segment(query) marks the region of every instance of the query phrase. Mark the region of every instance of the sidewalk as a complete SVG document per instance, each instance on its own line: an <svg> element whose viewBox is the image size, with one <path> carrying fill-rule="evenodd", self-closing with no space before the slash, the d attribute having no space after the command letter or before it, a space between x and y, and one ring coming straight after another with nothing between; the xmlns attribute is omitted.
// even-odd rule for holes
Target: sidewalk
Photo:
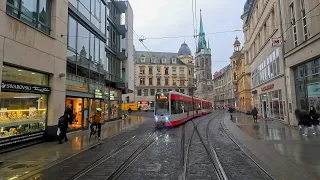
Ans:
<svg viewBox="0 0 320 180"><path fill-rule="evenodd" d="M19 177L24 174L31 173L41 169L46 166L49 167L65 160L78 154L83 151L92 147L102 142L93 138L90 142L88 141L89 135L89 130L85 131L79 131L68 134L69 141L62 144L58 144L58 142L48 142L32 146L14 151L4 154L0 155L0 160L4 162L0 166L0 180L5 179L15 179ZM130 120L119 120L108 122L102 127L101 138L102 139L110 138L122 132L133 128L141 124L145 121L145 117L139 116L130 116Z"/></svg>
<svg viewBox="0 0 320 180"><path fill-rule="evenodd" d="M266 121L261 119L256 123L253 122L253 117L242 114L238 114L234 115L234 119L232 122L230 119L229 113L227 113L223 121L223 125L232 138L238 142L243 149L253 157L257 162L260 165L276 179L320 179L320 136L313 135L313 130L310 128L308 137L302 137L298 127L291 127L284 125L281 121L271 120Z"/></svg>

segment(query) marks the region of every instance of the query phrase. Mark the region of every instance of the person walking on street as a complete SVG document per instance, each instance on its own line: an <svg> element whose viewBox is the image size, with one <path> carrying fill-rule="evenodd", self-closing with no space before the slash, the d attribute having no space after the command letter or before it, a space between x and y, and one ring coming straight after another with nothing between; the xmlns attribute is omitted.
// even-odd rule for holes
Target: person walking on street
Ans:
<svg viewBox="0 0 320 180"><path fill-rule="evenodd" d="M66 143L68 140L66 133L67 133L68 125L68 116L69 115L65 114L64 115L60 117L58 123L58 127L60 130L59 139L59 143L62 144L62 141L64 138Z"/></svg>
<svg viewBox="0 0 320 180"><path fill-rule="evenodd" d="M308 134L308 128L312 126L311 125L310 117L307 113L303 113L299 111L301 110L297 109L295 110L295 114L299 121L298 125L302 127L303 136L307 136Z"/></svg>
<svg viewBox="0 0 320 180"><path fill-rule="evenodd" d="M71 104L68 106L66 106L64 114L67 115L67 119L70 124L72 124L73 118L73 110L71 109L72 105Z"/></svg>
<svg viewBox="0 0 320 180"><path fill-rule="evenodd" d="M97 112L93 115L92 115L90 119L92 119L91 125L90 127L92 131L93 126L96 125L98 129L98 138L100 141L101 130L102 124L104 121L102 117L102 110L101 108L97 108L96 111Z"/></svg>
<svg viewBox="0 0 320 180"><path fill-rule="evenodd" d="M319 114L316 112L314 107L312 106L310 106L310 110L309 115L311 119L311 124L312 124L314 128L314 133L312 134L316 135L319 134L318 131L319 119L318 121L319 117Z"/></svg>
<svg viewBox="0 0 320 180"><path fill-rule="evenodd" d="M258 112L255 106L252 110L252 114L253 116L254 122L257 122L257 118Z"/></svg>

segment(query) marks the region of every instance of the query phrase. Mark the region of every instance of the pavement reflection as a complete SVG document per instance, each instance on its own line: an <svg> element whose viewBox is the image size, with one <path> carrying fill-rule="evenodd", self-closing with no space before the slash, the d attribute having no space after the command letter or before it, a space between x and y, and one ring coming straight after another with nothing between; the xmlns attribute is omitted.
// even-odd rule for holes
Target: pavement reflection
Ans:
<svg viewBox="0 0 320 180"><path fill-rule="evenodd" d="M244 115L238 114L240 115L234 115L234 119L232 121L236 126L248 135L258 141L267 145L271 148L275 150L287 158L293 160L297 163L307 167L311 169L319 175L320 175L320 156L318 156L320 149L320 136L316 136L312 134L314 130L310 127L308 137L303 137L298 127L292 127L284 125L281 121L276 120L272 121L270 120L266 121L262 119L255 123L251 116Z"/></svg>
<svg viewBox="0 0 320 180"><path fill-rule="evenodd" d="M56 142L49 142L36 145L26 148L0 155L0 160L4 162L0 166L0 179L24 179L21 177L29 173L34 173L38 172L44 168L49 167L69 158L101 142L100 140L94 139L89 142L89 131L82 131L74 132L68 135L69 141L63 144L59 144ZM119 120L108 122L102 127L101 137L103 141L103 139L110 138L126 130L132 129L145 122L145 117L141 116L130 116L130 120Z"/></svg>

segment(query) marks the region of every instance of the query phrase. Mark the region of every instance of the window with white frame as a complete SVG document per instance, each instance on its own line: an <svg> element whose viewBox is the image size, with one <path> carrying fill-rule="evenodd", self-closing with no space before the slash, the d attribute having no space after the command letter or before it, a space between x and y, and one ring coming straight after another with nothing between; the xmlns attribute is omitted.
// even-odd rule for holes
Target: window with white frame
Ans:
<svg viewBox="0 0 320 180"><path fill-rule="evenodd" d="M151 63L156 63L156 58L155 57L151 57Z"/></svg>
<svg viewBox="0 0 320 180"><path fill-rule="evenodd" d="M140 85L144 85L145 83L145 78L140 78Z"/></svg>
<svg viewBox="0 0 320 180"><path fill-rule="evenodd" d="M166 62L166 58L162 57L164 58L161 58L162 65L163 64L167 63Z"/></svg>
<svg viewBox="0 0 320 180"><path fill-rule="evenodd" d="M139 67L140 69L140 74L145 74L145 67L141 67L143 66Z"/></svg>
<svg viewBox="0 0 320 180"><path fill-rule="evenodd" d="M157 67L157 74L161 74L161 67Z"/></svg>
<svg viewBox="0 0 320 180"><path fill-rule="evenodd" d="M306 17L305 4L305 0L300 0L301 6L301 10L302 22L303 30L304 40L308 40L308 32L307 21Z"/></svg>
<svg viewBox="0 0 320 180"><path fill-rule="evenodd" d="M180 75L184 75L185 73L184 72L184 68L182 67L179 68Z"/></svg>
<svg viewBox="0 0 320 180"><path fill-rule="evenodd" d="M141 63L145 63L145 57L140 57L140 61Z"/></svg>
<svg viewBox="0 0 320 180"><path fill-rule="evenodd" d="M176 75L176 67L172 67L172 74L175 75Z"/></svg>
<svg viewBox="0 0 320 180"><path fill-rule="evenodd" d="M296 24L295 13L294 4L293 2L290 6L291 19L292 31L293 35L293 39L294 47L298 46L297 33L297 29Z"/></svg>
<svg viewBox="0 0 320 180"><path fill-rule="evenodd" d="M176 58L172 58L172 64L176 64Z"/></svg>

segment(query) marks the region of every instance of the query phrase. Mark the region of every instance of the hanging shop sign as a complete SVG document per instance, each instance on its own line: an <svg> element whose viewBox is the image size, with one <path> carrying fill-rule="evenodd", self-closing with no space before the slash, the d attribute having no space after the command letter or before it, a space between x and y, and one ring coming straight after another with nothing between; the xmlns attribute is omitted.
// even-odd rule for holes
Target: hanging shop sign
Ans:
<svg viewBox="0 0 320 180"><path fill-rule="evenodd" d="M282 45L282 39L280 38L271 38L271 46L274 47L281 47Z"/></svg>
<svg viewBox="0 0 320 180"><path fill-rule="evenodd" d="M265 86L261 88L261 91L266 91L274 88L274 84L270 84L270 85Z"/></svg>
<svg viewBox="0 0 320 180"><path fill-rule="evenodd" d="M103 99L102 98L102 93L100 89L95 89L95 98Z"/></svg>
<svg viewBox="0 0 320 180"><path fill-rule="evenodd" d="M257 90L253 90L252 93L253 95L257 94Z"/></svg>
<svg viewBox="0 0 320 180"><path fill-rule="evenodd" d="M45 87L37 85L31 85L19 83L13 82L8 82L4 81L1 83L1 87L2 91L14 91L25 92L36 93L40 93L49 94L50 92L50 87Z"/></svg>
<svg viewBox="0 0 320 180"><path fill-rule="evenodd" d="M112 89L110 92L110 100L114 100L115 98L114 97L114 93L115 93Z"/></svg>

